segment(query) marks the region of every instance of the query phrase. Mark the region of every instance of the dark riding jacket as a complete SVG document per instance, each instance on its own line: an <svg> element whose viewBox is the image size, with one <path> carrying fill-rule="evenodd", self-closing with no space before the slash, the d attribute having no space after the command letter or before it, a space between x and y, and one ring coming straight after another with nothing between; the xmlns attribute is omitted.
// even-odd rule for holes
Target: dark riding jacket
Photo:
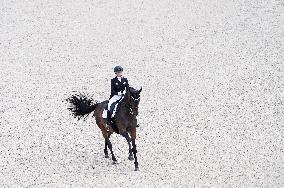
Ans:
<svg viewBox="0 0 284 188"><path fill-rule="evenodd" d="M111 93L110 98L115 95L118 95L118 92L121 92L129 88L129 86L127 78L123 77L121 79L121 83L117 77L116 77L112 79L111 80Z"/></svg>

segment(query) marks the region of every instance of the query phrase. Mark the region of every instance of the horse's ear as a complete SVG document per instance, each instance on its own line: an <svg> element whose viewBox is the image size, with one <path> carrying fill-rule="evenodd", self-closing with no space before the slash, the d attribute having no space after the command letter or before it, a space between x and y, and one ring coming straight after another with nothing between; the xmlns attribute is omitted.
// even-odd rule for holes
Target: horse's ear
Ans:
<svg viewBox="0 0 284 188"><path fill-rule="evenodd" d="M142 90L142 86L139 91L140 94Z"/></svg>

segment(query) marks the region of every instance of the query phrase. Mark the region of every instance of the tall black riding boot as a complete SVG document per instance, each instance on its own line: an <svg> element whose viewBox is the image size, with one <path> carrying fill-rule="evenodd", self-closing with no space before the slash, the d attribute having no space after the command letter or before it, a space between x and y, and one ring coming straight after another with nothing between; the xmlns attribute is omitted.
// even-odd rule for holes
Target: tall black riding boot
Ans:
<svg viewBox="0 0 284 188"><path fill-rule="evenodd" d="M111 114L109 110L107 112L107 125L111 126Z"/></svg>

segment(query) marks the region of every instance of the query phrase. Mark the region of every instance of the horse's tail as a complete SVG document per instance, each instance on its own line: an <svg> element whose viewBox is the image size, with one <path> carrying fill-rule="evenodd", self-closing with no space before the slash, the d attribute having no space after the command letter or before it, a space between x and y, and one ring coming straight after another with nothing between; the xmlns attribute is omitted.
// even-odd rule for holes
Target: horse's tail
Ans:
<svg viewBox="0 0 284 188"><path fill-rule="evenodd" d="M66 100L66 101L70 103L70 107L69 105L68 109L69 110L72 112L73 116L79 119L84 117L85 115L86 117L93 111L94 111L98 104L98 102L96 101L94 102L92 98L85 94L79 93L78 94L74 94Z"/></svg>

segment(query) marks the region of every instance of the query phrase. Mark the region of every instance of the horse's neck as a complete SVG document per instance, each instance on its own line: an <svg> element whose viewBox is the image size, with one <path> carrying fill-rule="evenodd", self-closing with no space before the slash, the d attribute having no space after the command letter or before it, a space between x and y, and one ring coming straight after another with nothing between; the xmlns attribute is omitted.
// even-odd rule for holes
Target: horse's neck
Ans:
<svg viewBox="0 0 284 188"><path fill-rule="evenodd" d="M128 99L127 101L127 96L125 95L121 102L122 107L123 106L126 106L128 109L130 106Z"/></svg>

